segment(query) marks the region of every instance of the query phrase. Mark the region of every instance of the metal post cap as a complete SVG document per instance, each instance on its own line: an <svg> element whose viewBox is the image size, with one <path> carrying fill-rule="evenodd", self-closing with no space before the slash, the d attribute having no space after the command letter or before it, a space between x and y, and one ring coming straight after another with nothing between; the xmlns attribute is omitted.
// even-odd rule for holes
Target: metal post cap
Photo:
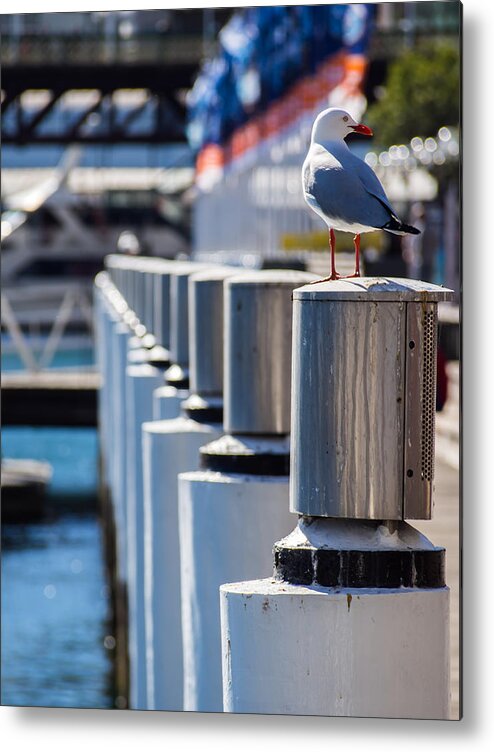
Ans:
<svg viewBox="0 0 494 752"><path fill-rule="evenodd" d="M224 293L225 338L224 393L225 409L224 428L227 433L238 434L288 434L290 429L290 405L292 306L291 297L293 289L317 278L312 274L288 270L265 270L245 273L226 279Z"/></svg>
<svg viewBox="0 0 494 752"><path fill-rule="evenodd" d="M397 302L401 301L410 302L437 302L450 300L455 292L442 286L418 280L402 278L368 277L359 277L357 278L342 279L301 286L293 292L293 300L308 301L312 300L323 301L370 301Z"/></svg>

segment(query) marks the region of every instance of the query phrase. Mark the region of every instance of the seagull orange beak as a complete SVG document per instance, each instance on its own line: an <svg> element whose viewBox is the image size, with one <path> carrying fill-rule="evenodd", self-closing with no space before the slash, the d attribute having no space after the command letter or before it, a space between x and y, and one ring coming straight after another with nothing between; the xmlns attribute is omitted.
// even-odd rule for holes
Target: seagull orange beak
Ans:
<svg viewBox="0 0 494 752"><path fill-rule="evenodd" d="M373 135L373 131L367 126L363 124L359 124L350 126L353 130L354 132L367 136L371 136Z"/></svg>

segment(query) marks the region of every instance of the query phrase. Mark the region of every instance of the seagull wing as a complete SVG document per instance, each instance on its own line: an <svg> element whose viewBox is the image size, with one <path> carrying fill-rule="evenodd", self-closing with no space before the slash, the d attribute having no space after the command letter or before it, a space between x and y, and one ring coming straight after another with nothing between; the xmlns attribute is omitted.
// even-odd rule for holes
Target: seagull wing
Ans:
<svg viewBox="0 0 494 752"><path fill-rule="evenodd" d="M368 165L353 154L348 150L351 160L359 177L368 193L373 196L389 211L390 217L385 225L381 228L397 235L410 234L419 234L420 230L401 221L395 212L386 194L382 185L374 171Z"/></svg>
<svg viewBox="0 0 494 752"><path fill-rule="evenodd" d="M377 177L368 165L350 152L346 145L331 145L327 148L318 144L312 146L303 167L303 183L305 196L308 203L319 213L334 221L338 220L350 226L356 224L368 227L381 228L396 216Z"/></svg>
<svg viewBox="0 0 494 752"><path fill-rule="evenodd" d="M390 202L380 181L375 173L369 165L348 150L350 157L348 161L356 171L367 192L379 200L389 211L392 218L400 222Z"/></svg>

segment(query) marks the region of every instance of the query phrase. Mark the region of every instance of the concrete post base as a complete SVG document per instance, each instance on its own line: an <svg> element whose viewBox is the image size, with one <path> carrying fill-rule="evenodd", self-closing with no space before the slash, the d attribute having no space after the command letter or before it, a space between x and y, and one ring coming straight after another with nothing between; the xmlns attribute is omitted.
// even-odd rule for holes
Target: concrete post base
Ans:
<svg viewBox="0 0 494 752"><path fill-rule="evenodd" d="M449 590L367 590L347 589L341 592L319 586L297 586L270 579L225 585L220 588L222 631L224 706L225 712L246 713L432 719L447 719L449 715L448 652L447 626L449 615Z"/></svg>
<svg viewBox="0 0 494 752"><path fill-rule="evenodd" d="M293 534L275 544L275 578L225 584L220 589L224 706L226 712L430 719L449 718L449 591L444 585L444 549L437 548L408 524L400 523L395 531L370 521L302 518Z"/></svg>
<svg viewBox="0 0 494 752"><path fill-rule="evenodd" d="M184 710L219 712L223 710L221 669L220 619L218 589L222 583L248 576L266 576L272 571L272 545L274 540L293 528L294 516L288 510L288 477L229 474L207 470L179 475L179 504L183 647L184 653Z"/></svg>
<svg viewBox="0 0 494 752"><path fill-rule="evenodd" d="M222 430L221 426L200 423L184 417L144 423L142 433L143 443L144 491L144 577L145 599L144 604L146 643L147 708L159 710L183 710L183 680L179 548L177 472L196 469L199 464L199 450L202 445L219 437Z"/></svg>
<svg viewBox="0 0 494 752"><path fill-rule="evenodd" d="M125 392L126 376L126 368L129 332L128 327L121 322L117 322L113 327L111 346L112 365L113 369L111 384L112 394L112 427L114 452L114 466L112 488L112 501L116 532L116 556L118 577L121 582L126 582L127 565L126 560L126 507L125 503L126 471L125 443L126 439L126 396Z"/></svg>
<svg viewBox="0 0 494 752"><path fill-rule="evenodd" d="M148 364L127 365L125 391L127 396L126 437L126 462L123 469L126 473L126 543L128 598L129 642L130 707L136 709L144 709L146 705L145 651L144 600L143 573L144 569L143 522L142 428L142 423L152 418L152 394L161 382L163 377L162 371Z"/></svg>

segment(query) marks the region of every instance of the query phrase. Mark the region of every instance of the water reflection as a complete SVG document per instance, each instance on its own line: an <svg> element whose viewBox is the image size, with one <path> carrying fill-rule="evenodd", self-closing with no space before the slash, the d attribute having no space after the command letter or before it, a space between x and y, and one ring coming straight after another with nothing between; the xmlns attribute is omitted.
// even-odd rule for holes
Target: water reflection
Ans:
<svg viewBox="0 0 494 752"><path fill-rule="evenodd" d="M101 534L95 513L84 515L65 512L59 516L28 525L5 525L3 529L2 584L2 704L62 707L113 707L112 647L108 591L104 577Z"/></svg>
<svg viewBox="0 0 494 752"><path fill-rule="evenodd" d="M98 517L97 482L97 435L94 429L5 428L2 433L3 456L46 460L53 466L53 475L41 518L35 522L28 519L19 524L6 523L2 527L2 704L61 707L115 708L113 684L113 656L116 649L112 632L109 590L105 575L104 546Z"/></svg>

